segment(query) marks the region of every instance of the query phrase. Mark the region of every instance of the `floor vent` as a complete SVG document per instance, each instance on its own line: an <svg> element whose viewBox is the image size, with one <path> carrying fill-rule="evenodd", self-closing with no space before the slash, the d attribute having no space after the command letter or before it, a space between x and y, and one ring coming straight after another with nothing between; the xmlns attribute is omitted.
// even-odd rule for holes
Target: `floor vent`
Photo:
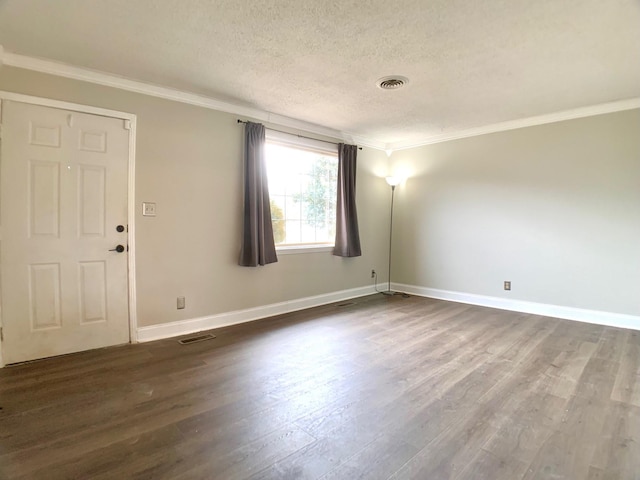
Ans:
<svg viewBox="0 0 640 480"><path fill-rule="evenodd" d="M200 335L183 339L177 342L183 345L188 345L194 343L212 339L216 338L215 335L209 334L202 334L204 335Z"/></svg>

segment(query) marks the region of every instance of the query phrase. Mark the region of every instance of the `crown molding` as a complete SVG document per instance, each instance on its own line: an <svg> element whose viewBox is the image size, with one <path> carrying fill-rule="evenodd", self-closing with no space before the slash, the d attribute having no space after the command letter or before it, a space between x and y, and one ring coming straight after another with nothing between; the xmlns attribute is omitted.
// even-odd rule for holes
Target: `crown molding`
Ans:
<svg viewBox="0 0 640 480"><path fill-rule="evenodd" d="M359 146L369 147L374 149L383 151L386 147L386 143L382 141L377 141L373 139L355 134L344 132L343 131L343 135L350 140L350 142Z"/></svg>
<svg viewBox="0 0 640 480"><path fill-rule="evenodd" d="M414 148L459 139L580 118L633 109L640 108L640 98L633 98L521 119L493 124L426 137L418 141L405 141L387 143L371 138L334 129L250 107L219 100L215 98L134 80L119 76L48 60L6 52L0 44L0 67L4 64L10 66L92 83L206 108L246 117L278 126L292 128L305 132L342 140L351 143L389 152Z"/></svg>
<svg viewBox="0 0 640 480"><path fill-rule="evenodd" d="M223 101L210 97L134 80L119 76L44 59L37 58L5 52L0 44L0 65L5 65L87 82L183 103L220 111L280 126L293 128L302 131L349 142L353 141L353 136L337 130L254 108ZM360 145L376 148L383 148L384 144L366 139L362 139Z"/></svg>
<svg viewBox="0 0 640 480"><path fill-rule="evenodd" d="M454 140L517 129L575 119L640 108L640 97L622 100L568 110L510 121L492 124L474 128L432 136L417 142L396 142L387 144L386 149L394 151L414 148Z"/></svg>

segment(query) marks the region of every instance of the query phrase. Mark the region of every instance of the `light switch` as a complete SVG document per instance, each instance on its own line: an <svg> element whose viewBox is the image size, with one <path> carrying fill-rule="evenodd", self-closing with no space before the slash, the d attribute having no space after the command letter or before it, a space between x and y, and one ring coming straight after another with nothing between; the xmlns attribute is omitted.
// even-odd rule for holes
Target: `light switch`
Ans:
<svg viewBox="0 0 640 480"><path fill-rule="evenodd" d="M142 212L143 216L156 216L156 203L152 202L143 202L142 206L143 206Z"/></svg>

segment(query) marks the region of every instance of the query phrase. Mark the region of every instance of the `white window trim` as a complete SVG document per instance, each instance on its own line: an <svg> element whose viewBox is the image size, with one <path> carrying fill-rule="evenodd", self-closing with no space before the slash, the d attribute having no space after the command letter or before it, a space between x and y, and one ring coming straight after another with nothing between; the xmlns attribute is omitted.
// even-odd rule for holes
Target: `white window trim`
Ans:
<svg viewBox="0 0 640 480"><path fill-rule="evenodd" d="M318 253L333 252L334 248L334 245L320 244L315 245L298 245L280 246L276 246L276 251L278 255L286 255L301 254Z"/></svg>
<svg viewBox="0 0 640 480"><path fill-rule="evenodd" d="M292 134L265 129L266 141L287 146L310 150L316 152L337 155L338 151L338 146L329 142L311 139ZM276 245L276 251L278 255L283 255L304 254L333 252L335 244L309 244L305 245L301 244L299 245Z"/></svg>

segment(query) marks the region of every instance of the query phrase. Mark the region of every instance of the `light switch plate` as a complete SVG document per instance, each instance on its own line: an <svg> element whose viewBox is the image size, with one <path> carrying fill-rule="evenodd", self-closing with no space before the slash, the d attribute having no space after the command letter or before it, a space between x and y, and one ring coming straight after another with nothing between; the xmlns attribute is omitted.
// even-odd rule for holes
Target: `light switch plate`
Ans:
<svg viewBox="0 0 640 480"><path fill-rule="evenodd" d="M143 202L142 205L142 212L143 216L156 216L156 203L152 202Z"/></svg>

